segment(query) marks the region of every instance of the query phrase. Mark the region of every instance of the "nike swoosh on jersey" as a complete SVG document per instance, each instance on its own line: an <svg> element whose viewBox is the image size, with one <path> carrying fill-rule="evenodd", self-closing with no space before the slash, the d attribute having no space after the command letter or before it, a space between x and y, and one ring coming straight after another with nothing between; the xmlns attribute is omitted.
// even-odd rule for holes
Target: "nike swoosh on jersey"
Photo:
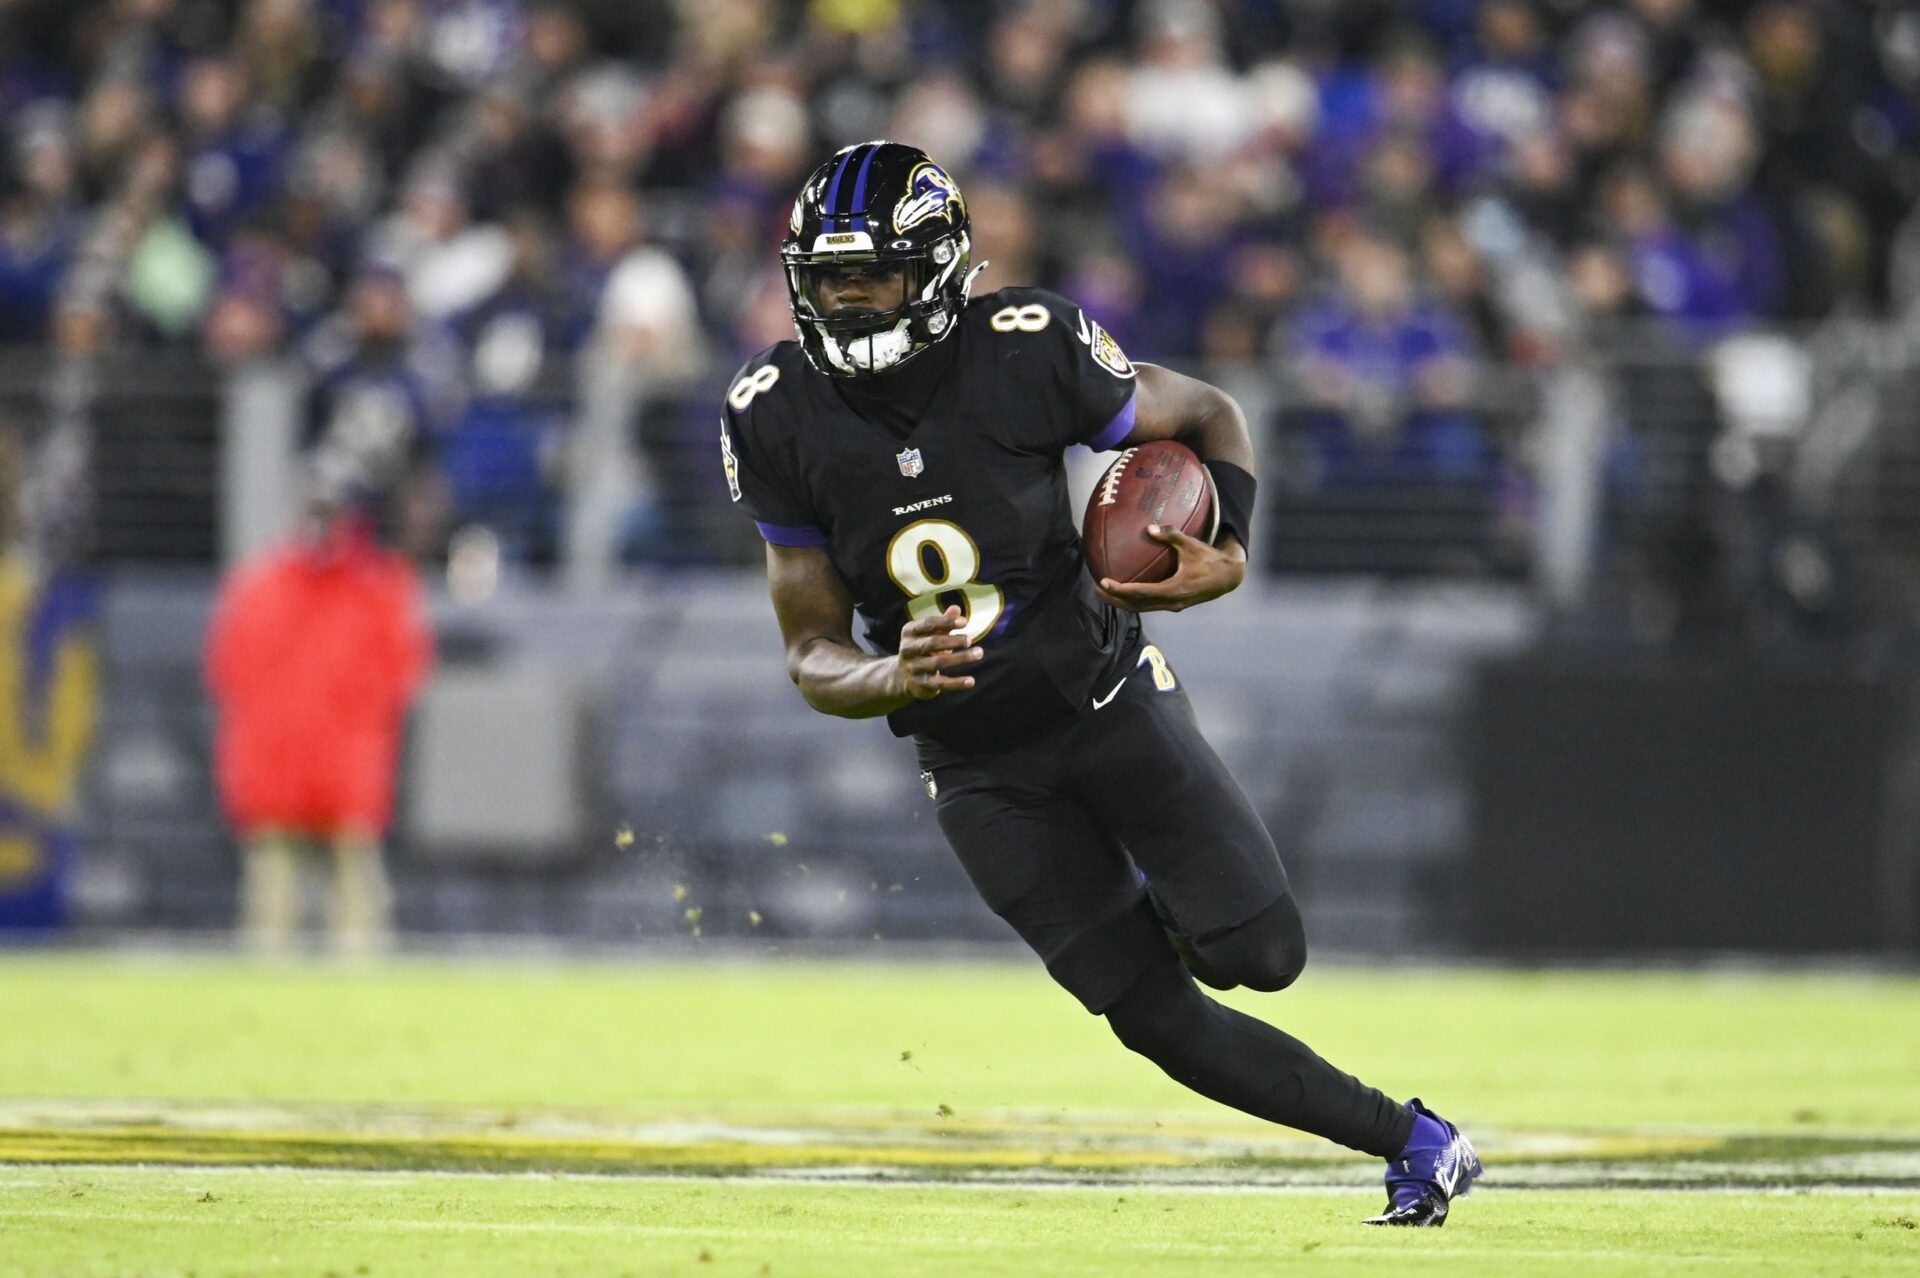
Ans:
<svg viewBox="0 0 1920 1278"><path fill-rule="evenodd" d="M1124 676L1105 697L1094 699L1091 706L1097 710L1102 708L1116 697L1126 682Z"/></svg>

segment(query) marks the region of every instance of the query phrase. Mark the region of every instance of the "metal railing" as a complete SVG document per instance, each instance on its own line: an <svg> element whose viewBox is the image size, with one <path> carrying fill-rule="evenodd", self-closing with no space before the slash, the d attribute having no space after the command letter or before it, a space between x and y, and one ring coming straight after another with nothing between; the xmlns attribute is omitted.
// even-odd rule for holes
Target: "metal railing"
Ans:
<svg viewBox="0 0 1920 1278"><path fill-rule="evenodd" d="M1920 412L1920 357L1895 326L1837 322L1821 328L1713 344L1644 325L1591 334L1583 349L1546 368L1486 367L1457 415L1486 445L1481 465L1428 470L1395 454L1395 435L1358 442L1330 468L1328 434L1346 427L1307 403L1283 372L1267 366L1196 370L1231 388L1248 409L1265 471L1255 564L1268 574L1525 578L1545 601L1565 610L1632 594L1632 582L1709 594L1711 572L1688 578L1687 554L1720 556L1720 570L1766 577L1765 542L1783 527L1817 534L1849 598L1870 611L1920 608ZM31 444L26 520L43 544L97 564L218 563L270 539L295 507L300 442L312 435L306 381L292 363L220 370L191 360L134 351L93 365L60 365L41 352L0 355L0 416ZM584 359L560 367L539 390L540 408L560 422L562 453L537 501L549 502L561 579L577 588L603 587L625 566L754 565L760 552L749 525L729 504L715 453L715 382L652 388L620 368ZM1794 403L1770 420L1752 404L1756 376ZM1820 566L1788 547L1798 588L1804 595ZM1386 413L1411 423L1418 413L1389 403Z"/></svg>

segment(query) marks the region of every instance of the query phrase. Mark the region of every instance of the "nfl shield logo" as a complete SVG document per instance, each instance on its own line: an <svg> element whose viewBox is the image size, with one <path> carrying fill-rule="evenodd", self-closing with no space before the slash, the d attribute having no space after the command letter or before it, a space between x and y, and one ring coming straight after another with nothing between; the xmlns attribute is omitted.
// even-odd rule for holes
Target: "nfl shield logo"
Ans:
<svg viewBox="0 0 1920 1278"><path fill-rule="evenodd" d="M904 450L896 455L896 459L901 475L911 478L917 477L923 473L924 465L920 450L916 448Z"/></svg>

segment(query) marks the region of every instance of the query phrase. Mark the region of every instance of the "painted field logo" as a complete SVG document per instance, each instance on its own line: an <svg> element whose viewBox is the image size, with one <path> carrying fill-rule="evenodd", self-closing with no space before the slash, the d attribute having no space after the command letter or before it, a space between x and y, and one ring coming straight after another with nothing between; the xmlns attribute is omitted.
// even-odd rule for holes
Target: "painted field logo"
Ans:
<svg viewBox="0 0 1920 1278"><path fill-rule="evenodd" d="M920 450L916 448L903 450L895 456L901 474L906 477L913 478L920 476L925 468Z"/></svg>
<svg viewBox="0 0 1920 1278"><path fill-rule="evenodd" d="M965 215L965 203L952 179L936 164L925 162L915 167L909 177L906 194L896 205L893 216L894 230L902 233L936 216L957 225L959 218Z"/></svg>

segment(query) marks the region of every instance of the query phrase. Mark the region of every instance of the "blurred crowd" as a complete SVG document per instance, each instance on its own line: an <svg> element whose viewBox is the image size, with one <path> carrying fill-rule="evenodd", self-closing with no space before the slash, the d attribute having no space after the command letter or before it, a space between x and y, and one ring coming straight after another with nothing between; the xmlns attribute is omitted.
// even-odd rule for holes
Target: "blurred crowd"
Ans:
<svg viewBox="0 0 1920 1278"><path fill-rule="evenodd" d="M1901 0L813 0L14 0L0 5L0 101L7 135L0 212L0 339L91 357L133 345L195 349L219 364L290 353L312 368L312 444L348 484L400 493L420 536L480 519L520 556L552 554L577 354L604 354L668 404L649 437L707 437L715 389L743 358L792 329L774 253L798 181L834 147L881 135L922 145L960 178L989 269L977 288L1040 282L1079 300L1138 358L1271 369L1289 378L1303 431L1330 472L1361 479L1401 467L1472 477L1493 464L1479 369L1542 364L1614 318L1665 320L1683 343L1761 323L1886 310L1894 248L1920 191L1920 5Z"/></svg>

